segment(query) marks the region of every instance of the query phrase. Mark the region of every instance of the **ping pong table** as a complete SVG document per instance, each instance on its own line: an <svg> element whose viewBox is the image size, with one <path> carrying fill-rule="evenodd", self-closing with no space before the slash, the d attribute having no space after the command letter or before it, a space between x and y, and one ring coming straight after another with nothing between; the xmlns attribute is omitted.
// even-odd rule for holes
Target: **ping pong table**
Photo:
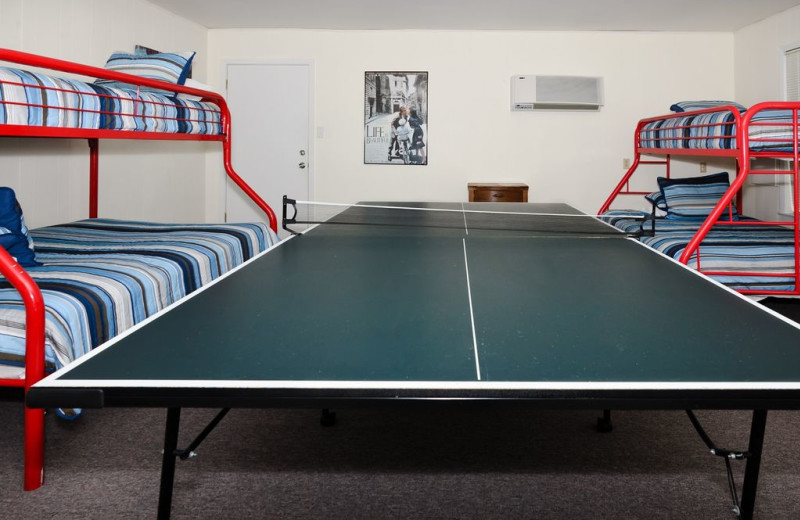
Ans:
<svg viewBox="0 0 800 520"><path fill-rule="evenodd" d="M26 396L31 407L161 407L168 408L158 515L169 517L176 458L187 456L231 407L314 407L325 410L367 405L490 406L585 409L753 409L749 446L744 452L718 452L728 458L747 458L739 515L747 520L753 516L767 409L800 409L800 329L793 323L627 237L602 222L563 204L431 203L388 204L429 211L353 206L326 223L290 238L175 305L36 384ZM186 450L176 447L181 407L219 407L224 409Z"/></svg>

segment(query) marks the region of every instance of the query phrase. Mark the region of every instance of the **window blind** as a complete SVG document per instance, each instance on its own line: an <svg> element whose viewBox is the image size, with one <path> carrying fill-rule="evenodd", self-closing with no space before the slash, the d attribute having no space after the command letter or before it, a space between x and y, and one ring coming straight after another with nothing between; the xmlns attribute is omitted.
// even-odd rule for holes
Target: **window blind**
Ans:
<svg viewBox="0 0 800 520"><path fill-rule="evenodd" d="M786 71L786 101L800 101L800 47L786 51L785 55Z"/></svg>
<svg viewBox="0 0 800 520"><path fill-rule="evenodd" d="M786 101L800 101L800 47L785 51L786 91ZM778 212L780 215L791 216L794 212L794 194L793 181L788 179L780 183L779 192L779 207ZM781 165L776 164L777 169L791 169L791 162L779 161L775 161Z"/></svg>

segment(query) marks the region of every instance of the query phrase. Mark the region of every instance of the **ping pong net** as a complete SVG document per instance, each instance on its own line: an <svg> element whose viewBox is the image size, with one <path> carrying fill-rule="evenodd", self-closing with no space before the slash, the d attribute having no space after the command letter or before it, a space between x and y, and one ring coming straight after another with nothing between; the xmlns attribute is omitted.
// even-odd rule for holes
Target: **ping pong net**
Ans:
<svg viewBox="0 0 800 520"><path fill-rule="evenodd" d="M617 229L594 216L585 214L565 204L464 203L398 202L362 202L355 204L344 204L295 200L284 195L282 216L283 228L293 234L303 233L310 226L368 226L381 230L400 229L405 230L424 229L428 232L439 230L456 230L463 233L524 236L554 236L577 235L595 237L616 237L639 236L639 233L628 234ZM641 214L631 214L631 218L643 218Z"/></svg>

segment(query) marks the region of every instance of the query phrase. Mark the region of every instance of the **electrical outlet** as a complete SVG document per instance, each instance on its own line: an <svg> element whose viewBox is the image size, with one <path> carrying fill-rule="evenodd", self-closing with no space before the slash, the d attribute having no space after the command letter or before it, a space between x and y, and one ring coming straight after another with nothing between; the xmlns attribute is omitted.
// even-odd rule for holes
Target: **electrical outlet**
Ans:
<svg viewBox="0 0 800 520"><path fill-rule="evenodd" d="M706 173L707 171L707 163L703 162L700 162L699 165L699 169L700 173Z"/></svg>
<svg viewBox="0 0 800 520"><path fill-rule="evenodd" d="M624 158L622 163L623 169L629 169L631 165L631 159L629 158Z"/></svg>

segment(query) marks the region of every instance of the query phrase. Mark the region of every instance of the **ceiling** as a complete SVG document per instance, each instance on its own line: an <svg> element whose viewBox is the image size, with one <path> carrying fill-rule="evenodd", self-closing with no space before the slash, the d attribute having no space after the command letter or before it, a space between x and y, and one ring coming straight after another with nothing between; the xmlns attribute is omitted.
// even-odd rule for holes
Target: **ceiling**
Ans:
<svg viewBox="0 0 800 520"><path fill-rule="evenodd" d="M350 30L399 29L467 30L636 31L681 31L732 32L800 4L800 0L378 0L147 0L182 17L209 28L296 28Z"/></svg>

